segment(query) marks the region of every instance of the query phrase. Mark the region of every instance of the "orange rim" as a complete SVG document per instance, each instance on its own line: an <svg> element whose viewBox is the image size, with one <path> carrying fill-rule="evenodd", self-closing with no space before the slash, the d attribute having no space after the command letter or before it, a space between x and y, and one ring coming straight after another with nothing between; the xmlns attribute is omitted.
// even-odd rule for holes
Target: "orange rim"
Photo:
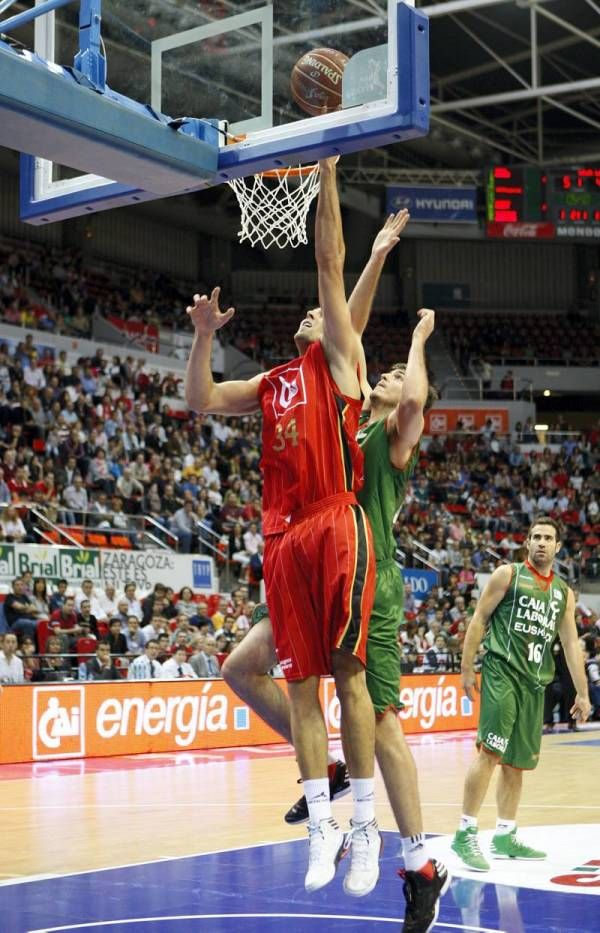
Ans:
<svg viewBox="0 0 600 933"><path fill-rule="evenodd" d="M318 171L318 162L312 165L289 167L284 167L269 170L259 173L262 177L271 178L294 177L305 177L311 175L313 172Z"/></svg>

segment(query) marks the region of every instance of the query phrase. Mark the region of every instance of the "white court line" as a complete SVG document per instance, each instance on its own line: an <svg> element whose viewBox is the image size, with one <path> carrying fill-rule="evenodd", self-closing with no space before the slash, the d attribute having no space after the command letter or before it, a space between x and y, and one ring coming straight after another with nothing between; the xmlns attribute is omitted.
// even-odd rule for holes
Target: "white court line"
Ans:
<svg viewBox="0 0 600 933"><path fill-rule="evenodd" d="M140 924L169 921L178 921L224 919L300 919L351 920L368 921L378 923L398 924L404 922L396 918L388 918L373 916L297 913L234 913L230 914L210 914L166 916L142 918L124 918L116 920L90 922L86 923L32 930L28 933L66 933L66 931L104 928L121 924ZM446 929L464 931L468 933L506 933L506 931L500 931L478 926L468 926L438 921L435 926L439 929Z"/></svg>

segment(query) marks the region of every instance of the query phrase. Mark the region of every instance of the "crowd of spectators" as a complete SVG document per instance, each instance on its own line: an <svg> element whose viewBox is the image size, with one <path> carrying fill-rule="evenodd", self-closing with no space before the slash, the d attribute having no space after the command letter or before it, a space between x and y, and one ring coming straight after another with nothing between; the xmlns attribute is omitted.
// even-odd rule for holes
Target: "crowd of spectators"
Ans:
<svg viewBox="0 0 600 933"><path fill-rule="evenodd" d="M109 316L125 317L130 321L138 320L154 326L169 326L175 330L190 329L185 309L192 289L203 288L203 283L178 283L167 275L146 270L135 272L129 268L86 261L81 251L5 239L0 239L0 319L6 323L74 337L86 338L91 335L93 313Z"/></svg>
<svg viewBox="0 0 600 933"><path fill-rule="evenodd" d="M258 418L230 419L171 415L168 400L179 396L177 381L128 358L107 357L100 348L94 357L71 364L62 350L55 359L39 360L31 334L13 348L0 343L0 507L0 541L39 542L36 523L25 506L34 506L56 524L136 531L137 524L131 516L147 516L177 538L181 551L202 550L208 528L210 542L222 540L223 557L236 559L242 575L248 575L250 562L263 547L258 524L261 516L260 429ZM255 579L260 579L260 567L256 567Z"/></svg>
<svg viewBox="0 0 600 933"><path fill-rule="evenodd" d="M120 594L111 583L99 590L87 579L75 591L64 578L50 589L43 579L26 574L13 581L12 590L3 603L3 613L8 630L0 636L0 684L19 684L43 682L82 681L221 678L221 664L246 636L251 624L255 605L245 584L236 588L230 595L195 596L188 586L177 593L160 582L141 599L134 582L128 582ZM463 640L478 599L474 577L463 574L433 588L425 598L419 600L405 584L404 621L397 631L403 673L445 674L459 671ZM596 719L600 716L600 619L581 599L576 590L578 624ZM547 689L547 728L552 729L555 706L567 722L572 684L557 645L557 676ZM476 668L480 668L482 652L476 657ZM272 673L281 676L278 667Z"/></svg>
<svg viewBox="0 0 600 933"><path fill-rule="evenodd" d="M176 417L169 412L168 399L179 395L176 380L129 358L109 357L99 348L94 356L71 364L62 350L55 359L39 359L31 334L14 347L0 344L0 507L0 541L39 542L39 524L28 508L32 506L56 523L130 531L135 544L136 516L148 516L187 552L217 547L239 580L257 582L262 574L260 427L258 418ZM479 432L460 432L432 438L423 444L420 462L395 532L406 566L415 566L419 546L429 549L429 560L447 582L451 575L472 575L474 570L490 570L499 557L518 557L525 530L537 513L548 513L562 521L567 531L559 557L569 582L600 577L600 430L597 424L583 436L543 449L528 449L536 438L531 425L517 425L512 435L497 437L490 422Z"/></svg>
<svg viewBox="0 0 600 933"><path fill-rule="evenodd" d="M472 364L480 361L499 360L510 360L515 363L530 364L537 360L551 364L560 361L569 365L597 366L600 359L600 325L574 307L568 313L540 314L524 314L483 312L439 313L437 321L449 349L463 373L469 374ZM485 368L481 375L485 379Z"/></svg>
<svg viewBox="0 0 600 933"><path fill-rule="evenodd" d="M196 597L188 586L177 593L164 584L157 583L151 591L140 599L134 581L127 583L120 594L111 583L98 591L89 579L74 590L64 578L51 588L42 578L33 579L29 573L13 580L11 591L4 600L3 613L7 631L0 634L0 683L50 682L67 680L174 679L218 678L224 660L244 638L250 627L255 605L245 584L235 588L229 596Z"/></svg>
<svg viewBox="0 0 600 933"><path fill-rule="evenodd" d="M7 323L74 337L91 338L93 314L97 314L171 330L178 334L192 329L185 308L193 291L209 291L209 285L201 282L187 283L174 281L162 273L142 272L85 261L81 252L0 240L0 319ZM224 273L221 284L223 301L236 304L239 313L227 339L262 368L268 368L295 355L293 336L306 310L317 303L317 297L298 294L293 302L278 304L276 299L264 304L252 300L252 296L233 294L230 277ZM366 354L373 376L406 356L411 341L406 311L394 314L374 313L365 340Z"/></svg>
<svg viewBox="0 0 600 933"><path fill-rule="evenodd" d="M108 356L100 347L92 357L73 360L64 351L43 358L29 333L20 343L0 343L0 542L38 542L40 527L31 507L59 526L119 529L135 547L143 544L136 518L148 515L184 553L209 549L228 565L235 586L249 587L253 598L262 575L260 419L198 418L168 405L182 394L177 378L125 355ZM425 564L439 571L440 585L421 605L407 592L406 621L400 632L405 671L454 670L474 602L475 572L490 572L500 559L519 559L526 529L537 514L551 514L567 529L559 556L561 571L574 586L600 577L600 422L576 439L559 435L564 424L553 425L546 448L540 448L531 424L516 425L511 435L497 436L490 421L480 432L461 431L424 440L417 469L395 529L400 557L408 568ZM216 612L228 620L207 615L187 587L177 596L151 593L134 613L126 587L119 603L109 589L95 594L86 583L78 593L69 593L67 581L49 595L43 581L19 580L8 601L28 593L31 608L10 627L19 638L24 678L84 677L161 676L165 663L168 676L218 676L220 658L243 637L248 621L247 594L231 613L226 602ZM171 321L185 318L185 295L163 277L117 283L84 267L80 256L40 247L0 248L0 317L22 324L84 337L92 311L131 312L160 323L168 307ZM256 309L233 332L239 347L265 365L294 352L290 339L298 319L296 310L266 319ZM375 317L371 330L373 366L382 367L406 352L407 335L401 322L394 341L381 339L387 323ZM582 631L596 622L592 612L579 602L577 620ZM4 662L18 667L14 640L9 636ZM96 639L92 657L76 648L80 639ZM39 646L39 623L49 619L46 644ZM157 601L158 613L148 615L147 607Z"/></svg>
<svg viewBox="0 0 600 933"><path fill-rule="evenodd" d="M560 521L565 529L563 544L558 556L561 570L571 584L600 577L600 421L577 442L570 438L552 447L524 450L530 428L518 425L512 435L497 437L489 420L480 432L434 436L423 451L405 506L396 525L396 535L407 566L414 566L426 546L430 564L441 571L443 582L451 580L458 584L472 577L474 571L492 571L499 559L519 560L527 528L538 514L550 515Z"/></svg>

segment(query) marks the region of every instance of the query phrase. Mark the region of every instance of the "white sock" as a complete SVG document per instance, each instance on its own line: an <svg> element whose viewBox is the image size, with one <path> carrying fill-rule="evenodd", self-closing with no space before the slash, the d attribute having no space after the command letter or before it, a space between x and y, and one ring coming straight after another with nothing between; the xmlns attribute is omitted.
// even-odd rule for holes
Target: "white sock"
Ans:
<svg viewBox="0 0 600 933"><path fill-rule="evenodd" d="M473 817L465 814L462 814L460 821L459 828L462 831L472 827L476 829L478 824L477 817Z"/></svg>
<svg viewBox="0 0 600 933"><path fill-rule="evenodd" d="M329 765L337 763L337 758L328 751L327 756Z"/></svg>
<svg viewBox="0 0 600 933"><path fill-rule="evenodd" d="M512 820L507 820L497 819L496 824L496 829L495 831L496 835L504 835L512 833L516 827L516 821Z"/></svg>
<svg viewBox="0 0 600 933"><path fill-rule="evenodd" d="M319 823L322 819L327 819L331 817L331 807L329 781L327 777L324 778L303 781L303 788L307 803L309 814L309 822L314 825Z"/></svg>
<svg viewBox="0 0 600 933"><path fill-rule="evenodd" d="M371 822L375 818L374 799L374 777L366 779L358 779L350 778L350 782L354 804L354 808L352 820L354 824Z"/></svg>
<svg viewBox="0 0 600 933"><path fill-rule="evenodd" d="M402 837L403 855L406 869L410 871L418 871L429 861L429 855L427 849L427 843L424 834L420 833L409 837Z"/></svg>

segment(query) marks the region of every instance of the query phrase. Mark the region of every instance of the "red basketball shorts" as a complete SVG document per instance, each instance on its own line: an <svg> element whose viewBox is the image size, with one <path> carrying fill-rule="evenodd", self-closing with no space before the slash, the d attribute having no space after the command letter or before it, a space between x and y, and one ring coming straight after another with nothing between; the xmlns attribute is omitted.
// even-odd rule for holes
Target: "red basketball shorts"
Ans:
<svg viewBox="0 0 600 933"><path fill-rule="evenodd" d="M288 530L281 534L266 537L263 564L267 602L280 664L287 681L300 680L312 675L329 675L332 671L332 652L336 649L348 650L365 664L368 625L374 597L375 561L371 531L366 515L353 496L347 494L318 502L295 514Z"/></svg>

